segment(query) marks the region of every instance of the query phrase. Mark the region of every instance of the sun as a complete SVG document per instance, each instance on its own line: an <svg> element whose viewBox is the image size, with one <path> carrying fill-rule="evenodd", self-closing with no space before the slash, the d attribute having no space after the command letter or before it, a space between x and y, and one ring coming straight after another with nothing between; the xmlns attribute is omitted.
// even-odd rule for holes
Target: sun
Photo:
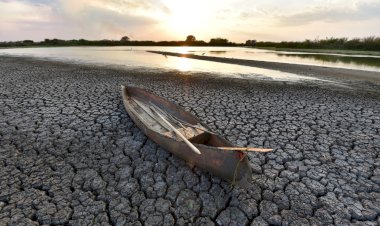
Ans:
<svg viewBox="0 0 380 226"><path fill-rule="evenodd" d="M165 19L165 25L167 29L175 35L181 37L185 36L189 34L193 34L195 35L205 26L205 22L207 21L205 13L205 7L200 5L202 4L198 1L181 1L175 0L177 1L172 1L168 4L170 12Z"/></svg>

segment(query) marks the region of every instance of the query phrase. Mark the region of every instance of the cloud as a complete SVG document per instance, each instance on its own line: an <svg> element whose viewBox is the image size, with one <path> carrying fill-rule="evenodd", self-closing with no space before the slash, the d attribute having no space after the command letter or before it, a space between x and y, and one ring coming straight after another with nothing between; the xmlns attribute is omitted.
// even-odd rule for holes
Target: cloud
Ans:
<svg viewBox="0 0 380 226"><path fill-rule="evenodd" d="M87 7L80 11L75 14L65 15L66 19L66 23L70 23L72 29L68 28L68 30L72 30L78 35L82 34L84 36L89 37L93 39L100 38L118 38L122 35L132 35L134 33L145 32L144 29L148 28L157 24L157 21L148 17L136 15L130 15L122 13L109 9L104 9L92 6L93 7Z"/></svg>
<svg viewBox="0 0 380 226"><path fill-rule="evenodd" d="M0 1L0 22L2 25L7 24L11 25L14 24L28 22L26 23L42 22L46 22L50 21L53 17L52 12L52 7L45 5L36 5L23 2L13 1Z"/></svg>
<svg viewBox="0 0 380 226"><path fill-rule="evenodd" d="M77 38L94 39L118 39L124 35L137 38L144 38L144 34L149 36L156 32L157 18L159 15L170 14L170 10L160 1L146 0L84 0L55 0L51 1L43 0L25 0L21 1L11 0L0 0L0 41L9 40L31 38L39 40L46 38L79 39ZM151 39L159 38L160 36L156 34Z"/></svg>
<svg viewBox="0 0 380 226"><path fill-rule="evenodd" d="M311 38L331 36L338 37L363 37L375 35L379 35L379 29L376 29L380 21L380 2L371 0L325 0L303 1L290 0L283 4L278 4L278 1L270 0L262 1L259 0L255 1L242 1L239 7L230 7L226 10L220 9L217 14L218 33L224 32L229 39L242 41L250 39L278 41L287 40L303 40L307 38Z"/></svg>
<svg viewBox="0 0 380 226"><path fill-rule="evenodd" d="M77 34L81 34L85 37L93 39L103 38L112 39L119 39L123 35L127 35L133 38L141 38L143 33L149 34L154 31L158 21L155 17L158 15L169 14L170 10L165 5L159 1L125 0L94 0L90 1L86 0L60 0L61 13L61 17L72 26L73 33Z"/></svg>
<svg viewBox="0 0 380 226"><path fill-rule="evenodd" d="M308 8L303 11L288 15L284 14L274 16L277 21L279 25L292 26L296 26L303 25L314 22L319 21L327 22L332 23L336 23L342 21L356 21L367 20L375 18L380 18L380 2L355 2L352 6L340 7L318 6Z"/></svg>
<svg viewBox="0 0 380 226"><path fill-rule="evenodd" d="M60 5L63 10L67 13L71 12L74 14L79 12L84 11L89 7L94 8L98 8L101 10L110 11L132 15L137 15L142 14L146 15L149 13L164 13L169 14L171 13L169 9L165 4L160 1L148 0L59 0Z"/></svg>
<svg viewBox="0 0 380 226"><path fill-rule="evenodd" d="M46 33L46 30L54 29L55 23L54 9L49 5L33 4L28 2L14 1L4 1L0 1L0 40L6 41L9 40L32 39L40 36L36 33Z"/></svg>
<svg viewBox="0 0 380 226"><path fill-rule="evenodd" d="M380 0L315 0L311 1L289 0L282 4L277 0L257 0L253 1L237 0L228 0L222 1L212 0L206 1L196 0L189 2L174 0L0 0L0 41L29 39L40 40L47 38L76 39L82 38L89 39L118 39L122 36L127 35L133 39L156 40L180 39L189 33L206 40L213 37L222 36L234 41L243 41L254 38L265 40L288 40L297 37L301 39L323 35L339 36L344 35L350 37L375 35L379 34L378 24L380 23Z"/></svg>

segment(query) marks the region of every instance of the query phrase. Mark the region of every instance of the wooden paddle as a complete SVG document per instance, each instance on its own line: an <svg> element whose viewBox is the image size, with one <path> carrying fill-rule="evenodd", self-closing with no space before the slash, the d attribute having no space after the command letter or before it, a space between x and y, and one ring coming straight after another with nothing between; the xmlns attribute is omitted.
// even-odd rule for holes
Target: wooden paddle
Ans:
<svg viewBox="0 0 380 226"><path fill-rule="evenodd" d="M151 109L147 106L142 103L136 99L132 99L131 97L132 102L133 101L144 111L152 118L157 121L160 125L169 131L171 131L171 129L166 123L161 120L158 120L156 116L152 115L154 114L152 110L153 109Z"/></svg>
<svg viewBox="0 0 380 226"><path fill-rule="evenodd" d="M150 109L158 116L159 116L159 118L169 126L173 132L181 138L193 151L198 154L202 154L201 153L198 148L195 147L190 141L169 122L156 110L151 105Z"/></svg>
<svg viewBox="0 0 380 226"><path fill-rule="evenodd" d="M258 148L248 147L216 147L217 149L222 150L235 150L244 151L261 152L269 152L273 150L273 149ZM171 115L166 115L164 111L160 108L154 104L150 102L150 105L155 108L156 112L158 111L163 114L170 117L179 123L180 119L178 119L175 117ZM198 127L193 125L187 124L189 123L183 122L185 123L190 127L196 128L204 131L210 133L214 134L214 133ZM152 107L151 110L153 110Z"/></svg>
<svg viewBox="0 0 380 226"><path fill-rule="evenodd" d="M231 150L246 151L263 152L269 152L273 150L273 149L258 148L248 147L216 147L217 149L222 150Z"/></svg>

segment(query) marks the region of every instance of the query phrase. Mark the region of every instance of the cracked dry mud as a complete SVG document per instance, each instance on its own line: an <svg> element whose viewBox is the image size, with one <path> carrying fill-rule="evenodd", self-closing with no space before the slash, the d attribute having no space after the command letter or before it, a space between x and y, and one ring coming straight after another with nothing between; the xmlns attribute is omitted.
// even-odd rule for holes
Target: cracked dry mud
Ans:
<svg viewBox="0 0 380 226"><path fill-rule="evenodd" d="M302 85L212 78L175 72L169 73L110 69L102 67L73 65L20 58L1 57L0 65L0 225L157 225L190 224L201 225L380 225L380 110L379 97ZM122 83L146 88L182 106L200 118L213 129L236 144L263 147L274 147L275 151L265 154L249 153L249 160L254 172L251 186L246 189L237 188L196 168L191 169L182 161L159 147L145 136L133 123L124 109L119 91Z"/></svg>

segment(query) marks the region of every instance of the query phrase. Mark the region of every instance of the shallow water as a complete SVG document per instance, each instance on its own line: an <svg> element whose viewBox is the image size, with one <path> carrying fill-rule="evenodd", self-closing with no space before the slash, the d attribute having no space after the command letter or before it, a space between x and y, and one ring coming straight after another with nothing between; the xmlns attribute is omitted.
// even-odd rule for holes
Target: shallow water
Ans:
<svg viewBox="0 0 380 226"><path fill-rule="evenodd" d="M177 70L191 72L205 72L216 73L222 76L264 79L269 79L285 81L314 80L320 80L316 78L297 75L278 71L245 66L206 61L177 57L166 56L145 52L148 50L154 50L207 55L220 57L224 57L270 61L294 63L312 64L321 60L315 57L311 58L303 57L307 54L298 54L283 52L276 52L264 50L244 48L222 47L124 47L62 47L40 48L28 48L0 49L0 55L8 55L29 56L64 61L102 65L112 65L120 67L153 69ZM345 65L349 68L347 65L356 65L351 61L347 62L336 62L320 63L320 65L327 66L331 64L336 66ZM380 68L375 65L368 66L359 65L356 69L364 69L380 71ZM380 61L376 56L374 61ZM338 57L334 55L327 55L333 57Z"/></svg>
<svg viewBox="0 0 380 226"><path fill-rule="evenodd" d="M223 48L213 49L204 48L199 50L195 49L188 50L188 52L193 54L220 57L254 60L274 62L292 63L295 64L312 65L329 67L361 70L368 71L376 71L380 72L380 56L362 55L329 54L321 53L288 52L286 51L277 51L249 48Z"/></svg>

